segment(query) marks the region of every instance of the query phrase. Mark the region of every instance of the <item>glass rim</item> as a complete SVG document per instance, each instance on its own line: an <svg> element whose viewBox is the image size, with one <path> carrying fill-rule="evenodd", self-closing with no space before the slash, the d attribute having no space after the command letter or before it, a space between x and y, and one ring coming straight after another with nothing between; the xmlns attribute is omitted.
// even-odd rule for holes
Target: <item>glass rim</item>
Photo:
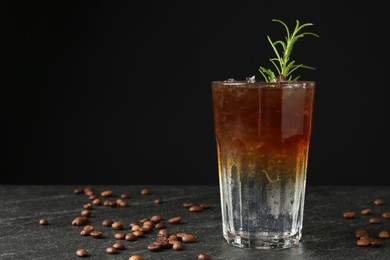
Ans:
<svg viewBox="0 0 390 260"><path fill-rule="evenodd" d="M316 83L315 81L297 81L275 82L258 81L254 82L248 82L244 80L236 80L234 81L212 81L212 86L216 86L237 87L243 86L264 87L271 87L275 88L286 87L315 87Z"/></svg>

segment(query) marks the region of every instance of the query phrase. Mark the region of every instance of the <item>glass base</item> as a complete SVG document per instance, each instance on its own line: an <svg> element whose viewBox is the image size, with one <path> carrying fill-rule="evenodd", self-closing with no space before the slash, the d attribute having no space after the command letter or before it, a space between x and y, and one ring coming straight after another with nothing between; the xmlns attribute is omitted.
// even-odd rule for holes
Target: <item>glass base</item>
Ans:
<svg viewBox="0 0 390 260"><path fill-rule="evenodd" d="M230 234L227 236L225 236L227 243L233 246L241 248L265 249L278 250L283 249L287 249L298 245L300 240L300 235L296 235L287 237L280 238L270 237L243 237L239 235Z"/></svg>

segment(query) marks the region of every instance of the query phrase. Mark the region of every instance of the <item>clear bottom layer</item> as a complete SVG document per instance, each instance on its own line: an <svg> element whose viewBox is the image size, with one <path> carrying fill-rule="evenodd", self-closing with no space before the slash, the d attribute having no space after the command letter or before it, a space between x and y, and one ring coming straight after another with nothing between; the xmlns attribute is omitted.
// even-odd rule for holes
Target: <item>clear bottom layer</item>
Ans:
<svg viewBox="0 0 390 260"><path fill-rule="evenodd" d="M270 237L243 237L239 235L229 234L225 238L228 244L236 247L243 248L264 249L268 249L277 250L290 248L298 245L300 240L300 235L298 234L292 236L280 238Z"/></svg>

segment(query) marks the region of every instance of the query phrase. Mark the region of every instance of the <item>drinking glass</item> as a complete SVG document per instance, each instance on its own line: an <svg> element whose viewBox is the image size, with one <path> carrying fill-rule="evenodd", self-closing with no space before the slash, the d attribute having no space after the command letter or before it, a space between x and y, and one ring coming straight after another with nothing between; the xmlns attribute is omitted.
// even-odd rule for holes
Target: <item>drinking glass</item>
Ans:
<svg viewBox="0 0 390 260"><path fill-rule="evenodd" d="M281 249L293 247L299 243L302 235L302 229L309 145L312 126L313 105L315 88L315 82L307 81L270 83L227 80L212 82L212 88L214 123L217 147L223 235L228 244L242 248L271 249Z"/></svg>

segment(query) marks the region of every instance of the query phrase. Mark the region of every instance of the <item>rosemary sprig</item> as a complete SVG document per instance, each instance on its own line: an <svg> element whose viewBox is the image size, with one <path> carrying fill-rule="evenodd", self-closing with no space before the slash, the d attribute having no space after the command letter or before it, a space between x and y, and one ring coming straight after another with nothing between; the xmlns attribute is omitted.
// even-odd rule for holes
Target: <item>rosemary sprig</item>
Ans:
<svg viewBox="0 0 390 260"><path fill-rule="evenodd" d="M307 23L300 25L300 21L296 20L296 25L293 32L291 34L287 25L282 21L277 19L273 19L272 21L281 23L285 28L287 34L285 38L286 41L278 40L273 42L268 35L267 38L273 49L276 55L276 58L270 58L269 60L277 70L277 76L271 69L267 69L261 66L260 65L259 71L263 76L266 82L276 82L282 80L297 81L301 76L292 77L292 73L298 69L298 68L315 69L314 67L308 66L301 64L295 64L295 60L290 60L290 58L294 43L299 39L307 35L311 35L316 37L320 37L316 34L311 32L305 32L299 33L303 28L314 25L311 23ZM282 48L282 56L278 49L279 44Z"/></svg>

